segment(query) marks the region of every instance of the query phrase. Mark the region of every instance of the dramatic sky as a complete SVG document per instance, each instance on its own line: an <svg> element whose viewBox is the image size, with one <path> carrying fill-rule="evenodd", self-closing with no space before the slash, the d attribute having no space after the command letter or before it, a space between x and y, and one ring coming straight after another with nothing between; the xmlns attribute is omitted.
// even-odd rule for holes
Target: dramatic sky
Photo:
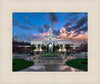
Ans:
<svg viewBox="0 0 100 84"><path fill-rule="evenodd" d="M51 23L51 27L53 31L53 34L58 38L56 39L70 40L71 43L75 43L76 45L82 43L83 41L88 39L88 14L85 12L76 12L78 13L72 12L66 12L62 13L52 12L48 13L50 12L40 13L42 12L38 13L34 13L30 12L32 13L27 12L29 13L21 12L14 12L12 15L12 20L13 26L12 24L13 30L13 39L16 39L20 41L29 41L29 42L36 39L37 40L39 40L44 39L45 35L49 34L48 33L48 29L49 29Z"/></svg>

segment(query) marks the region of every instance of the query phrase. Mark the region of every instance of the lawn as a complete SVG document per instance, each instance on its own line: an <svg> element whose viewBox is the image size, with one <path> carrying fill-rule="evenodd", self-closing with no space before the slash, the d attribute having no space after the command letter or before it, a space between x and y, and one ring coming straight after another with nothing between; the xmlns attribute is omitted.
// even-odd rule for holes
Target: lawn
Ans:
<svg viewBox="0 0 100 84"><path fill-rule="evenodd" d="M19 71L28 67L34 64L33 62L20 59L13 59L13 67L12 65L13 71Z"/></svg>
<svg viewBox="0 0 100 84"><path fill-rule="evenodd" d="M88 67L88 64L87 59L83 58L78 58L80 59L76 59L66 62L66 64L72 67L82 70L87 71Z"/></svg>

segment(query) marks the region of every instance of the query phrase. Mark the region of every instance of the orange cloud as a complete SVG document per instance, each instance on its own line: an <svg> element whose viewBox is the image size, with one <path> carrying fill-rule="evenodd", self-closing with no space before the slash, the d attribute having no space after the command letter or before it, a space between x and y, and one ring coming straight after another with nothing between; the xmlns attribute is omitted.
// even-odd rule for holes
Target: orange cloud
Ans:
<svg viewBox="0 0 100 84"><path fill-rule="evenodd" d="M70 35L68 35L69 31L68 33L64 27L60 29L60 34L57 36L56 36L59 40L64 39L69 40L73 43L77 42L75 43L77 44L78 42L78 44L83 42L84 40L87 41L88 37L88 33L85 33L84 36L82 31L79 35L75 36L77 37L72 37L75 35L74 31L71 30Z"/></svg>

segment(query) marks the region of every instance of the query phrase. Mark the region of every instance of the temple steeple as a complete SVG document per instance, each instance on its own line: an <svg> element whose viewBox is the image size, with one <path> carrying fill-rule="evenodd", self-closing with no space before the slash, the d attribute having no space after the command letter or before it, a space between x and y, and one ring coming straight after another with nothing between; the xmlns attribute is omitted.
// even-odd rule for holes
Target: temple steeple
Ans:
<svg viewBox="0 0 100 84"><path fill-rule="evenodd" d="M49 35L52 35L52 30L50 26L49 31Z"/></svg>
<svg viewBox="0 0 100 84"><path fill-rule="evenodd" d="M50 37L52 34L51 22L50 24L49 33Z"/></svg>

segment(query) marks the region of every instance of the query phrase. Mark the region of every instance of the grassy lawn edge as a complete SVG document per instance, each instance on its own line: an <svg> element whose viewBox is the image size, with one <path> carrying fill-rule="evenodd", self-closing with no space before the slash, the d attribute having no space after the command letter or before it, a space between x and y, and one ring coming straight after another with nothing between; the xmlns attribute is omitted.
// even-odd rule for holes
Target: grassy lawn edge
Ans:
<svg viewBox="0 0 100 84"><path fill-rule="evenodd" d="M13 59L12 67L12 71L19 71L23 69L28 68L28 67L33 65L35 63L31 61L27 61L22 59Z"/></svg>
<svg viewBox="0 0 100 84"><path fill-rule="evenodd" d="M89 63L85 64L88 60L84 58L78 58L80 59L76 59L66 62L66 65L76 68L81 70L86 71L88 70L88 64Z"/></svg>

